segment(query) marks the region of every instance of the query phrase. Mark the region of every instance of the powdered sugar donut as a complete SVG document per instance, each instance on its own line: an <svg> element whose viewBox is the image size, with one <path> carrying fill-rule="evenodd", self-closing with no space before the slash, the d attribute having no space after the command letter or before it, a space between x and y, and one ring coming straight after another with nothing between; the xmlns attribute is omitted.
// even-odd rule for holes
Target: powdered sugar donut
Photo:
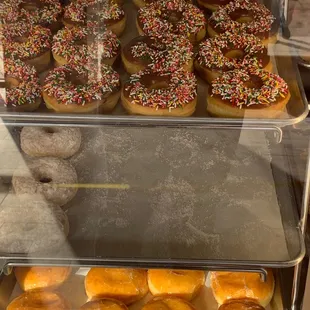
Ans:
<svg viewBox="0 0 310 310"><path fill-rule="evenodd" d="M81 132L79 128L61 127L33 127L27 126L22 129L20 137L22 150L27 154L34 157L47 157L51 156L54 157L66 158L70 157L76 153L79 149L81 144Z"/></svg>
<svg viewBox="0 0 310 310"><path fill-rule="evenodd" d="M48 201L58 206L62 206L71 200L76 194L78 188L70 187L65 187L66 184L77 184L77 175L73 166L65 160L51 157L46 157L33 160L26 161L26 166L14 172L12 180L13 187L17 195L28 194L32 195L37 194L42 195Z"/></svg>

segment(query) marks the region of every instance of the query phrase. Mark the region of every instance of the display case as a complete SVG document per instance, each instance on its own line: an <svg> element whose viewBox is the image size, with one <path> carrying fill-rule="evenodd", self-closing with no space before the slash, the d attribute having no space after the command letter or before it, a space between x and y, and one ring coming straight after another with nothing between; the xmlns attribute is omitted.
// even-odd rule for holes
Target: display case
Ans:
<svg viewBox="0 0 310 310"><path fill-rule="evenodd" d="M205 279L198 295L191 301L195 309L218 309L221 304L212 290L211 272L243 272L259 275L262 285L268 284L271 269L274 276L274 292L269 304L263 304L265 310L301 309L305 292L304 286L309 244L306 234L309 198L310 168L308 106L308 45L306 36L296 26L296 15L301 9L289 2L237 0L224 4L218 1L161 0L157 1L75 0L60 3L56 0L21 0L12 2L6 0L0 3L1 32L0 137L0 308L14 310L6 307L24 290L13 268L40 266L72 266L70 278L58 290L70 303L67 309L80 309L91 297L85 293L84 282L91 268L169 269L174 270L204 270ZM143 299L129 306L130 310L142 309L152 297L149 292Z"/></svg>

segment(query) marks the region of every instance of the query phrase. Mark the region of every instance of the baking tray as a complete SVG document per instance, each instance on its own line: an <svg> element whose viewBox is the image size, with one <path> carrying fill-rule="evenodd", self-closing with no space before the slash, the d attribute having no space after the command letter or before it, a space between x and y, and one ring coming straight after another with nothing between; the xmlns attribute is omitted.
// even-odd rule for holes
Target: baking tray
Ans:
<svg viewBox="0 0 310 310"><path fill-rule="evenodd" d="M279 74L283 78L287 81L291 94L291 98L286 109L279 119L251 119L247 118L241 119L215 118L208 115L206 111L206 106L207 84L198 78L198 102L195 114L191 117L159 117L131 116L126 114L120 102L111 114L106 115L96 114L63 114L51 112L42 104L40 109L35 112L21 113L7 111L5 107L0 107L0 115L5 123L17 125L40 124L52 124L65 125L69 124L84 125L98 124L107 125L132 125L147 126L151 125L178 126L194 126L198 127L212 124L230 126L250 125L271 126L281 127L294 124L303 120L308 115L308 105L304 93L297 65L291 54L290 49L286 49L285 56L278 56L275 48L270 45L270 51L275 69ZM131 0L125 0L124 8L127 16L127 26L125 31L121 38L122 47L138 34L135 25L135 21L137 10ZM115 69L120 73L122 82L128 78L119 58L115 65ZM273 8L274 14L278 15L278 3L273 1L275 8ZM46 75L45 73L42 78Z"/></svg>
<svg viewBox="0 0 310 310"><path fill-rule="evenodd" d="M248 130L200 129L106 127L83 129L83 143L80 151L70 159L78 174L80 188L75 198L64 207L71 223L67 244L61 250L46 254L26 255L15 253L0 253L2 265L70 264L79 265L123 265L153 267L209 268L214 267L234 268L285 267L293 266L303 258L305 252L304 243L299 230L296 203L286 156L281 145L277 144L273 136L261 131ZM126 184L129 189L123 190L99 188L103 184ZM15 129L16 141L20 130ZM82 188L85 184L92 188Z"/></svg>
<svg viewBox="0 0 310 310"><path fill-rule="evenodd" d="M83 304L87 302L87 297L84 288L84 278L90 268L76 268L69 279L57 290L69 301L72 310L79 309ZM3 277L0 283L0 309L5 309L9 302L22 293L22 291L16 281L14 273L9 276ZM201 290L196 298L191 302L197 310L203 309L214 310L218 310L218 304L214 298L210 286L209 276L208 275L205 284L205 285ZM281 297L281 290L279 281L276 275L275 292L270 304L266 308L266 310L284 310ZM151 294L148 294L145 298L140 301L135 303L129 307L129 310L140 310L146 302L152 298Z"/></svg>

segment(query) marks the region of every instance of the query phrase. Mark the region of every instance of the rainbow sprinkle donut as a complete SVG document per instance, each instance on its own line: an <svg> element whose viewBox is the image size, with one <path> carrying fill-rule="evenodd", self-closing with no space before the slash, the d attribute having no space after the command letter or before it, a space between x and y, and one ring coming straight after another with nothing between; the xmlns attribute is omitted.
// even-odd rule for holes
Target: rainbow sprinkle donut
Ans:
<svg viewBox="0 0 310 310"><path fill-rule="evenodd" d="M138 10L137 22L137 28L140 35L146 35L158 37L165 33L172 33L185 36L193 43L199 42L205 37L206 29L206 21L202 11L192 4L184 0L159 0Z"/></svg>

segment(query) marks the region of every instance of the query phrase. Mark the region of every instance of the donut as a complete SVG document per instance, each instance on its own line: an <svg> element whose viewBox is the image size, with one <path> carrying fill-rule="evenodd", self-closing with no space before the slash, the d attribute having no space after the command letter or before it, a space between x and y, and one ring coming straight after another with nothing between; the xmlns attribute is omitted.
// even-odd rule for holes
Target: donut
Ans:
<svg viewBox="0 0 310 310"><path fill-rule="evenodd" d="M105 64L112 65L120 52L120 42L117 37L112 31L108 30L101 32L97 32L93 29L88 27L73 27L71 28L65 28L61 30L55 35L53 39L52 52L57 66L65 65L70 62L77 64L83 63L87 64L89 59L100 59Z"/></svg>
<svg viewBox="0 0 310 310"><path fill-rule="evenodd" d="M263 41L263 44L274 43L277 41L276 26L275 19L270 12L264 5L252 0L235 0L220 8L213 13L208 22L207 30L210 37L215 37L215 36L225 32L235 32L253 34Z"/></svg>
<svg viewBox="0 0 310 310"><path fill-rule="evenodd" d="M21 147L24 152L28 155L34 157L59 157L64 159L72 156L79 150L81 143L81 132L79 128L61 127L36 127L28 126L23 128L20 135Z"/></svg>
<svg viewBox="0 0 310 310"><path fill-rule="evenodd" d="M22 310L20 309L27 310L37 309L44 310L69 310L71 309L68 303L59 293L46 291L32 291L30 292L26 292L16 298L8 305L7 310Z"/></svg>
<svg viewBox="0 0 310 310"><path fill-rule="evenodd" d="M266 283L262 281L259 273L241 272L211 272L210 274L211 288L214 296L219 305L225 304L228 301L236 299L251 299L262 306L262 307L266 307L270 302L273 296L274 288L274 279L272 271L268 270L267 279Z"/></svg>
<svg viewBox="0 0 310 310"><path fill-rule="evenodd" d="M163 0L159 0L139 9L136 22L138 31L140 35L146 35L159 37L164 33L173 33L185 36L193 43L199 42L205 37L206 31L206 21L202 11L192 4L184 0L173 0L169 1Z"/></svg>
<svg viewBox="0 0 310 310"><path fill-rule="evenodd" d="M165 116L191 116L195 111L197 100L197 81L195 75L192 73L184 71L166 72L153 72L149 70L145 70L135 74L131 75L128 81L123 86L121 96L122 104L126 111L130 114Z"/></svg>
<svg viewBox="0 0 310 310"><path fill-rule="evenodd" d="M57 112L74 113L94 113L107 112L113 110L118 101L120 94L120 78L118 73L113 70L110 66L102 64L98 68L98 63L91 62L84 66L72 64L68 64L57 68L49 72L42 87L43 91L43 98L47 107ZM100 78L98 75L98 70L101 74Z"/></svg>
<svg viewBox="0 0 310 310"><path fill-rule="evenodd" d="M189 300L193 299L198 293L204 284L205 282L205 272L197 270L180 270L158 269L149 269L148 272L148 283L151 294L155 296L170 296L179 297L184 299Z"/></svg>
<svg viewBox="0 0 310 310"><path fill-rule="evenodd" d="M133 74L145 69L149 68L153 71L160 71L171 72L181 68L186 71L193 71L193 46L187 39L182 36L172 35L163 35L159 38L144 36L139 36L130 41L122 50L122 60L125 68L128 73Z"/></svg>
<svg viewBox="0 0 310 310"><path fill-rule="evenodd" d="M128 309L125 304L124 304L120 301L112 299L111 299L106 298L102 299L91 301L83 305L80 309L81 310L128 310Z"/></svg>
<svg viewBox="0 0 310 310"><path fill-rule="evenodd" d="M68 162L62 159L50 157L46 157L33 160L26 161L27 165L15 171L13 175L12 182L14 190L17 195L28 194L38 194L43 196L48 201L56 205L61 206L65 205L68 202L76 195L77 189L74 187L59 186L62 185L77 184L77 175L73 166Z"/></svg>
<svg viewBox="0 0 310 310"><path fill-rule="evenodd" d="M266 310L263 307L253 300L249 299L235 299L237 300L233 300L226 302L220 306L218 310Z"/></svg>
<svg viewBox="0 0 310 310"><path fill-rule="evenodd" d="M39 73L45 70L49 67L51 59L51 48L52 38L50 30L37 25L34 26L23 23L18 23L16 24L8 25L4 25L1 31L1 38L3 46L4 52L5 57L9 58L20 59L30 65L34 66Z"/></svg>
<svg viewBox="0 0 310 310"><path fill-rule="evenodd" d="M86 293L89 299L103 298L111 298L119 300L128 305L141 299L148 293L147 276L147 272L144 270L127 268L129 269L119 268L91 268L85 279L85 287Z"/></svg>
<svg viewBox="0 0 310 310"><path fill-rule="evenodd" d="M0 101L4 106L17 112L29 111L33 111L37 109L42 101L41 96L41 88L39 84L39 79L37 75L36 71L34 67L30 66L18 59L14 60L5 57L3 61L4 65L3 67L4 71L0 74L5 80L1 87L5 89L5 92L0 92Z"/></svg>
<svg viewBox="0 0 310 310"><path fill-rule="evenodd" d="M156 310L160 309L171 310L195 310L194 306L185 300L178 298L168 296L166 297L160 297L154 298L143 306L141 310Z"/></svg>
<svg viewBox="0 0 310 310"><path fill-rule="evenodd" d="M10 193L4 200L1 205L0 216L0 223L1 227L0 234L0 251L3 253L22 253L26 254L33 253L42 253L50 255L65 245L66 239L69 232L69 222L65 213L61 208L50 203L45 200L39 195L25 195L17 196Z"/></svg>
<svg viewBox="0 0 310 310"><path fill-rule="evenodd" d="M250 118L275 118L281 116L290 98L290 94L287 83L280 77L276 74L271 73L261 69L250 69L234 70L226 72L218 78L212 81L211 88L208 93L207 98L207 110L209 114L220 117L239 118L247 117Z"/></svg>
<svg viewBox="0 0 310 310"><path fill-rule="evenodd" d="M256 36L249 34L239 34L225 33L200 43L198 53L195 60L195 68L203 79L209 83L210 83L224 72L251 66L262 68L268 71L272 71L272 64L266 48Z"/></svg>
<svg viewBox="0 0 310 310"><path fill-rule="evenodd" d="M79 26L84 26L87 24L90 26L95 26L103 24L110 30L118 36L122 34L125 28L126 23L126 19L124 10L116 3L112 1L108 0L78 0L71 3L65 8L64 12L63 21L64 25L68 27Z"/></svg>
<svg viewBox="0 0 310 310"><path fill-rule="evenodd" d="M22 0L19 5L23 14L27 16L31 23L45 27L49 28L53 33L57 32L61 27L61 23L60 19L62 12L62 8L59 0Z"/></svg>
<svg viewBox="0 0 310 310"><path fill-rule="evenodd" d="M49 290L57 288L63 284L67 280L71 273L72 269L71 267L15 267L14 272L16 279L20 287L23 291L38 290L49 289Z"/></svg>

